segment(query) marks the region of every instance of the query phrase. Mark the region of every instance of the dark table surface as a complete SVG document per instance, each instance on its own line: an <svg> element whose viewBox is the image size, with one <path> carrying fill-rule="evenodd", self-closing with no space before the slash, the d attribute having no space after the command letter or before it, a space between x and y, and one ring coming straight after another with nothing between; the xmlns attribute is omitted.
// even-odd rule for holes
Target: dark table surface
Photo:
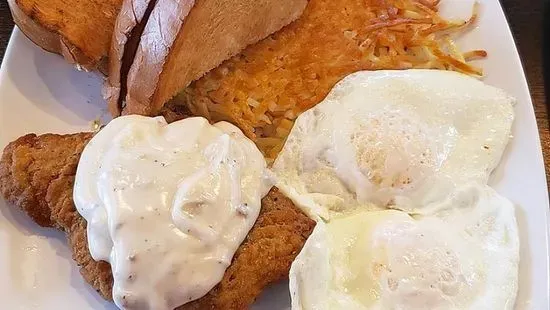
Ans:
<svg viewBox="0 0 550 310"><path fill-rule="evenodd" d="M526 73L536 113L544 156L547 167L546 171L548 180L550 180L550 136L548 118L545 103L542 62L542 32L543 2L539 0L500 0L506 13L520 53ZM13 27L13 23L6 0L0 0L0 59L2 59Z"/></svg>

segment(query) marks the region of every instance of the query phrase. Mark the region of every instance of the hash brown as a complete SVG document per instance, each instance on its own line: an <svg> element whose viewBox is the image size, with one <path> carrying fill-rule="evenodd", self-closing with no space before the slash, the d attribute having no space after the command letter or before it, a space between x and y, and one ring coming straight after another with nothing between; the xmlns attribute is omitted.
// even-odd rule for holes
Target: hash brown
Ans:
<svg viewBox="0 0 550 310"><path fill-rule="evenodd" d="M230 59L192 84L173 100L177 104L187 106L193 114L203 116L214 122L226 120L236 124L247 136L253 140L268 159L273 160L281 149L294 121L299 114L319 103L339 80L355 71L366 70L423 68L453 70L474 75L482 75L481 70L466 63L471 59L486 56L486 51L470 51L462 54L450 39L449 35L464 29L475 21L477 14L475 5L471 19L462 21L447 21L438 14L439 0L310 0L303 14L298 20L269 37L247 48L240 54Z"/></svg>

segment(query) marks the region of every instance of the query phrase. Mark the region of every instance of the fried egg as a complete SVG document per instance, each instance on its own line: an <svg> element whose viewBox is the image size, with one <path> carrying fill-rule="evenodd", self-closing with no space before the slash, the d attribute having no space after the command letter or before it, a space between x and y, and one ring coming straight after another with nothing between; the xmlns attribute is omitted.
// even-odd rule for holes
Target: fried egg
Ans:
<svg viewBox="0 0 550 310"><path fill-rule="evenodd" d="M396 210L370 211L360 210L354 214L335 217L329 222L319 221L312 234L292 265L290 273L290 288L293 310L352 309L377 309L381 310L416 309L513 309L518 286L519 240L513 204L485 184L469 184L462 186L440 202L432 205L432 215L412 215Z"/></svg>
<svg viewBox="0 0 550 310"><path fill-rule="evenodd" d="M474 181L486 184L492 170L496 167L510 137L515 99L499 89L489 86L474 78L456 72L433 70L407 70L403 71L363 71L350 75L337 84L323 102L299 116L281 152L273 164L272 170L279 188L311 217L329 219L332 214L346 212L362 207L376 206L380 209L395 205L407 212L422 212L421 208L445 198L458 185Z"/></svg>

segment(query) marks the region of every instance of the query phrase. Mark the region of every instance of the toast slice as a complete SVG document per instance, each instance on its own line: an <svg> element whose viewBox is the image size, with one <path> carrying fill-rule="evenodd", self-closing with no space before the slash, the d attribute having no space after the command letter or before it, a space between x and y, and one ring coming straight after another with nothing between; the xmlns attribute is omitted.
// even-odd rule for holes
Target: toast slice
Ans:
<svg viewBox="0 0 550 310"><path fill-rule="evenodd" d="M73 254L73 258L80 267L82 277L106 299L111 300L113 280L109 263L94 261L89 253L86 232L86 222L75 209L72 197L74 180L80 155L85 145L92 137L92 133L78 133L67 135L46 134L41 136L31 134L24 136L9 144L4 150L0 163L0 191L8 202L24 210L38 225L57 228L66 232ZM290 265L314 227L314 222L297 209L290 200L274 189L262 201L262 208L258 219L246 238L237 251L221 282L204 297L182 306L177 309L245 309L250 305L266 286L271 283L287 277Z"/></svg>
<svg viewBox="0 0 550 310"><path fill-rule="evenodd" d="M25 35L36 44L47 51L62 55L66 60L80 69L89 70L98 70L105 74L109 71L107 59L113 30L116 18L121 6L122 0L8 0L14 21Z"/></svg>
<svg viewBox="0 0 550 310"><path fill-rule="evenodd" d="M121 114L157 115L165 103L180 91L228 58L237 54L247 46L257 42L298 18L307 4L307 0L183 0L179 1L167 0L148 0L157 2L152 8L143 30L136 48L127 45L123 48L116 46L112 48L110 71L105 93L109 103L109 109L114 116ZM127 52L132 55L135 51L132 64L125 63L121 57ZM114 33L128 33L127 28L119 29L122 24L117 23ZM112 44L120 45L125 43L124 40L113 40ZM121 11L120 19L125 11ZM121 48L126 52L120 53Z"/></svg>
<svg viewBox="0 0 550 310"><path fill-rule="evenodd" d="M122 2L122 6L116 21L109 53L109 66L110 70L108 79L104 88L104 97L113 102L119 102L120 98L120 93L126 93L126 83L121 83L121 81L126 81L128 72L133 62L142 35L147 21L153 9L156 4L157 0L127 0ZM111 115L120 115L120 111L115 104L108 106Z"/></svg>

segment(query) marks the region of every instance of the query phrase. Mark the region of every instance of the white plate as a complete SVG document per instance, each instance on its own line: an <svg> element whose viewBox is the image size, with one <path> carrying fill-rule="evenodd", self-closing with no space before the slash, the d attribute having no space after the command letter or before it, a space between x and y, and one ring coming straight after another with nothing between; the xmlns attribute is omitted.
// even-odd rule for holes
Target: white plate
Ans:
<svg viewBox="0 0 550 310"><path fill-rule="evenodd" d="M548 194L538 132L531 100L517 51L503 12L497 0L482 0L478 26L464 35L459 41L463 49L486 49L490 57L480 62L486 73L485 82L503 89L516 97L519 101L516 107L516 119L513 130L514 137L499 167L493 176L491 183L497 190L516 204L521 237L520 289L515 309L550 309L549 294L548 222L549 218ZM106 114L100 91L101 79L92 73L77 72L58 56L46 53L35 46L16 29L11 38L0 72L0 149L16 138L27 133L69 133L90 129L90 121ZM5 202L0 199L0 288L0 298L3 309L116 309L113 305L104 301L82 279L72 259L63 234L54 230L39 228L20 211L6 207ZM289 309L286 284L282 283L262 296L257 308L268 309ZM448 16L462 17L467 15L471 6L471 0L446 0L442 5L442 12Z"/></svg>

